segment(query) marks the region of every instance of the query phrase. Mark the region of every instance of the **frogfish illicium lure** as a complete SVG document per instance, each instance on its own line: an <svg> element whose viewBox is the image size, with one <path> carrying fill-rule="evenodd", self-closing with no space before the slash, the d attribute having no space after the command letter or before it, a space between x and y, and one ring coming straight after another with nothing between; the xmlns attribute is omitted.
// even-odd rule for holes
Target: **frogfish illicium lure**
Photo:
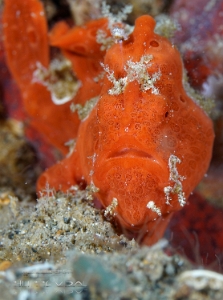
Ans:
<svg viewBox="0 0 223 300"><path fill-rule="evenodd" d="M21 90L25 107L31 118L31 122L56 146L66 154L65 142L76 137L76 144L72 151L61 161L44 172L38 180L37 188L39 192L47 185L58 190L66 191L71 187L82 182L95 187L94 197L100 201L106 212L111 214L125 230L141 236L143 243L153 244L161 237L172 214L184 206L190 194L205 174L210 162L214 136L212 122L207 115L186 92L183 83L183 67L179 52L166 38L154 33L155 23L154 19L147 15L138 18L132 31L126 29L122 22L112 22L108 17L92 21L81 27L70 28L64 21L57 24L50 35L50 42L48 42L46 21L41 3L36 0L5 0L4 23L5 46L9 67ZM32 79L39 64L45 68L49 68L49 44L59 48L65 57L71 61L73 70L80 84L78 90L71 100L59 105L52 100L52 93L45 84ZM73 105L83 105L92 98L96 99L95 106L80 122L77 112L71 109Z"/></svg>

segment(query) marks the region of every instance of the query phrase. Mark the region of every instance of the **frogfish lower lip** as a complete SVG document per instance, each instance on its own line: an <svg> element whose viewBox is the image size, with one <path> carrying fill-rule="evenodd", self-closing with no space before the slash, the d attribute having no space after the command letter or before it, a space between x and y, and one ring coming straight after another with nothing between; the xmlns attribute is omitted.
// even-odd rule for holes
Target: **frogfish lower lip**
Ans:
<svg viewBox="0 0 223 300"><path fill-rule="evenodd" d="M153 159L153 156L152 156L148 153L144 151L132 148L121 148L123 149L119 149L110 153L107 158L115 158L127 156L130 157L135 157L139 158L140 157L144 158Z"/></svg>

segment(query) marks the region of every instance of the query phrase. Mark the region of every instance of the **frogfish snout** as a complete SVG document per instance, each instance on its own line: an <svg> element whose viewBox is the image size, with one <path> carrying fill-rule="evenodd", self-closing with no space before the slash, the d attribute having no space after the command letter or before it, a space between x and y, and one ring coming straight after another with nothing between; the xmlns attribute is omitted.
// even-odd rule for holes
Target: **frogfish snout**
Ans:
<svg viewBox="0 0 223 300"><path fill-rule="evenodd" d="M147 222L155 220L161 215L164 210L165 204L164 187L168 185L169 172L168 171L168 164L161 160L156 160L150 155L145 152L132 149L128 149L124 148L115 154L113 153L108 159L103 162L103 172L101 172L102 168L95 169L94 182L97 186L101 187L100 183L103 178L103 186L100 190L99 197L103 195L100 200L106 208L115 200L117 201L117 209L115 209L115 213L121 224L124 223L126 227L141 226ZM148 207L148 203L152 203L152 202L157 204L157 211L152 210Z"/></svg>

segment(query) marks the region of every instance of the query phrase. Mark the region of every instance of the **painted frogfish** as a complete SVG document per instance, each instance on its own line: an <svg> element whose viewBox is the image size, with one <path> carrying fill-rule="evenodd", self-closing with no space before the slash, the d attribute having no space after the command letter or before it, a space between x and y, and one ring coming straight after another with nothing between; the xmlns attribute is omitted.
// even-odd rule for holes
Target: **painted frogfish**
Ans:
<svg viewBox="0 0 223 300"><path fill-rule="evenodd" d="M170 218L175 211L179 210L185 205L190 194L205 174L210 162L214 136L212 123L207 115L185 91L183 80L183 66L179 52L166 38L154 33L155 21L148 15L140 16L132 29L119 20L109 16L89 22L83 26L70 27L63 21L56 24L48 36L47 25L42 4L36 0L5 0L5 5L3 18L5 47L8 65L21 91L25 108L30 117L30 121L52 144L60 149L66 156L63 160L46 170L40 177L37 184L37 191L43 190L47 184L56 190L66 191L76 184L90 185L94 187L94 196L101 204L105 210L105 215L111 214L124 231L140 236L143 243L152 245L162 236ZM61 54L72 64L72 70L76 77L77 88L72 97L58 98L50 86L36 75L39 70L48 70L50 66L49 46L59 49ZM77 108L92 103L92 98L94 103L80 121ZM69 153L65 143L76 137L76 144Z"/></svg>

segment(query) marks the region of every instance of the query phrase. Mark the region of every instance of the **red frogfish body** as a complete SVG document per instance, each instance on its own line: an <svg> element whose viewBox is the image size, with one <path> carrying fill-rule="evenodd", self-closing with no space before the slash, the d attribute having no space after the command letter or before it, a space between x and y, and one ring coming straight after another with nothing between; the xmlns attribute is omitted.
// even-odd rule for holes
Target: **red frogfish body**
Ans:
<svg viewBox="0 0 223 300"><path fill-rule="evenodd" d="M132 33L128 36L122 37L122 24L117 24L115 38L116 42L107 50L100 45L99 37L108 36L107 42L112 34L109 27L109 20L105 18L90 22L84 26L71 29L63 22L58 24L54 29L50 39L51 45L61 48L64 55L71 61L73 70L81 84L70 103L82 105L91 98L98 97L98 101L87 117L80 122L77 113L72 112L69 102L57 104L53 102L51 93L43 83L34 81L33 76L38 64L45 68L49 67L49 43L47 37L47 26L42 5L38 0L23 1L6 0L4 12L4 41L8 65L21 91L24 105L33 125L48 138L50 142L66 154L67 150L64 144L68 139L77 138L77 142L72 152L66 158L44 172L38 180L37 189L40 193L47 185L57 190L67 191L70 187L84 181L86 184L96 186L94 195L105 209L105 214L112 214L125 231L140 237L145 244L153 244L161 237L173 212L178 210L185 205L190 194L206 172L210 162L214 136L212 122L206 114L185 92L183 84L183 67L179 52L167 39L154 33L155 21L151 16L142 16L137 19ZM101 29L102 34L98 34Z"/></svg>
<svg viewBox="0 0 223 300"><path fill-rule="evenodd" d="M141 16L136 21L134 30L127 40L122 40L113 45L106 53L103 65L105 73L103 85L98 102L88 117L80 125L77 138L77 142L72 154L45 172L40 178L38 184L38 191L44 188L47 182L52 187L66 191L71 186L83 180L88 184L93 184L99 189L95 196L107 210L111 209L119 223L128 231L139 233L143 238L144 243L151 244L157 241L162 235L172 213L185 205L188 197L207 170L211 157L214 134L211 120L206 114L185 92L182 79L183 69L180 55L176 48L165 38L154 33L155 21L149 16Z"/></svg>

